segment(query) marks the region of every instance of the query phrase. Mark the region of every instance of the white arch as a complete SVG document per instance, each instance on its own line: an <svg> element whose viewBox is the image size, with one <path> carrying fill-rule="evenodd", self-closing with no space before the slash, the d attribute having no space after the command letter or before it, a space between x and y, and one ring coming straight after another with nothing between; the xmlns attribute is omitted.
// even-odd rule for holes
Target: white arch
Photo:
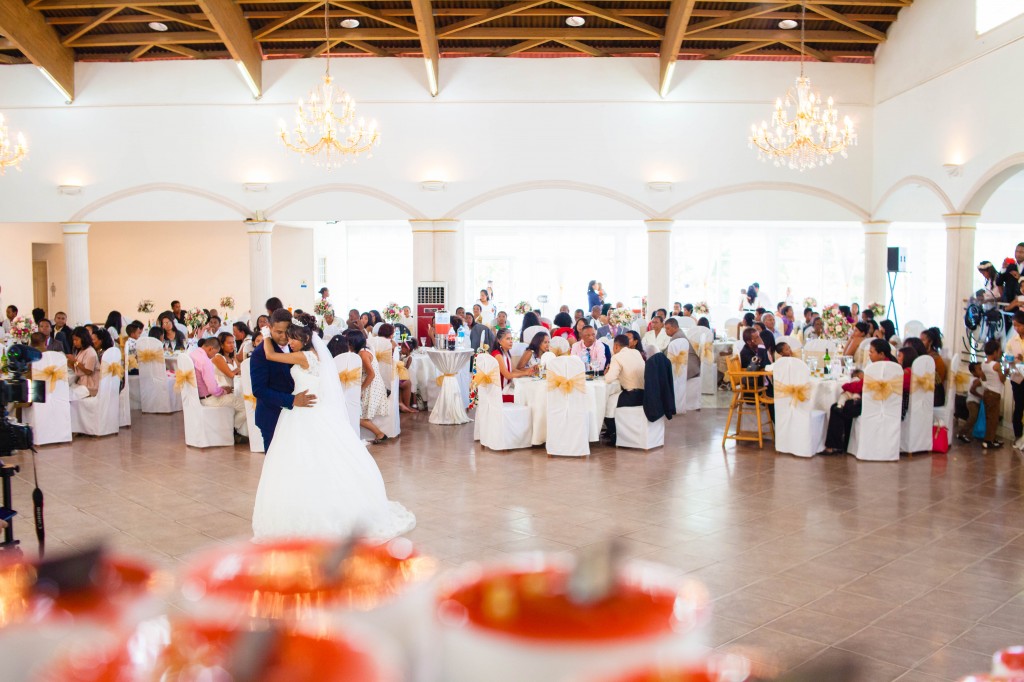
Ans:
<svg viewBox="0 0 1024 682"><path fill-rule="evenodd" d="M248 219L254 214L249 208L228 198L207 190L191 186L172 183L151 183L118 191L101 198L81 209L70 218L67 222L83 222L89 214L105 206L130 197L151 192L173 192L191 195L203 198L226 207L236 212L243 219Z"/></svg>
<svg viewBox="0 0 1024 682"><path fill-rule="evenodd" d="M472 209L495 199L518 193L540 190L565 190L583 192L598 195L619 202L636 210L649 218L659 217L657 211L623 193L602 186L563 180L541 180L514 184L492 190L479 195L457 206L448 213L448 217L455 218Z"/></svg>
<svg viewBox="0 0 1024 682"><path fill-rule="evenodd" d="M766 181L768 182L753 182L719 188L707 191L676 204L665 211L665 215L673 218L680 213L701 203L717 198L734 194L756 191L777 191L792 192L816 197L834 204L852 213L864 222L870 220L870 213L851 201L827 190L796 183Z"/></svg>
<svg viewBox="0 0 1024 682"><path fill-rule="evenodd" d="M984 207L996 190L1011 177L1024 170L1024 153L1017 153L999 162L981 177L968 194L958 213L974 213L981 214Z"/></svg>
<svg viewBox="0 0 1024 682"><path fill-rule="evenodd" d="M423 220L427 218L424 214L414 207L386 192L367 186L355 184L336 183L323 185L300 191L285 198L276 204L266 209L265 213L269 219L273 218L274 213L302 200L308 198L322 194L334 192L344 192L358 194L374 198L393 206L406 213L409 218Z"/></svg>
<svg viewBox="0 0 1024 682"><path fill-rule="evenodd" d="M883 195L877 204L873 214L878 217L881 209L889 199L905 186L919 186L929 190L936 196L943 205L946 213L955 213L956 211L952 201L949 197L939 185L930 179L917 175L912 175L903 178L888 189Z"/></svg>

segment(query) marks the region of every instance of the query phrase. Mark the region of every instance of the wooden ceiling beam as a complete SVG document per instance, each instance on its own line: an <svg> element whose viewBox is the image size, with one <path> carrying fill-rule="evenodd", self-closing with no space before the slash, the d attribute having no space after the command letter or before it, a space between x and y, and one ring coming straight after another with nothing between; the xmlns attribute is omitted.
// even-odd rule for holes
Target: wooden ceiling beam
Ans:
<svg viewBox="0 0 1024 682"><path fill-rule="evenodd" d="M786 8L796 3L767 3L749 8L745 10L730 13L726 15L711 19L689 26L687 33L688 37L701 32L746 19L761 16L777 10Z"/></svg>
<svg viewBox="0 0 1024 682"><path fill-rule="evenodd" d="M298 19L303 17L312 12L324 4L321 2L312 2L304 5L293 11L288 13L276 20L254 32L254 38L259 39Z"/></svg>
<svg viewBox="0 0 1024 682"><path fill-rule="evenodd" d="M713 60L720 60L739 55L744 54L767 47L775 43L771 41L754 41L735 46L712 54L709 54L707 58Z"/></svg>
<svg viewBox="0 0 1024 682"><path fill-rule="evenodd" d="M886 34L858 21L851 20L843 14L826 6L816 5L809 7L812 11L843 25L853 29L869 37L874 38L880 42L884 42L886 38Z"/></svg>
<svg viewBox="0 0 1024 682"><path fill-rule="evenodd" d="M589 14L606 20L650 35L660 39L664 32L649 24L626 17L616 10L598 7L589 3L576 0L554 0L560 4L585 14Z"/></svg>
<svg viewBox="0 0 1024 682"><path fill-rule="evenodd" d="M391 53L383 49L363 41L341 41L363 52L380 57L387 57L391 56Z"/></svg>
<svg viewBox="0 0 1024 682"><path fill-rule="evenodd" d="M135 61L154 46L148 44L140 46L131 52L127 57L127 61Z"/></svg>
<svg viewBox="0 0 1024 682"><path fill-rule="evenodd" d="M533 48L548 42L547 40L539 39L534 39L521 42L492 53L490 56L495 57L507 57Z"/></svg>
<svg viewBox="0 0 1024 682"><path fill-rule="evenodd" d="M697 0L672 0L669 10L665 33L660 46L659 57L659 93L663 98L668 92L681 45L683 41Z"/></svg>
<svg viewBox="0 0 1024 682"><path fill-rule="evenodd" d="M500 18L519 13L545 3L548 0L527 0L529 1L518 2L503 6L485 13L448 26L444 27L437 32L438 38L443 38L460 31Z"/></svg>
<svg viewBox="0 0 1024 682"><path fill-rule="evenodd" d="M161 48L193 59L200 60L205 59L206 55L193 49L184 46L169 44L161 46Z"/></svg>
<svg viewBox="0 0 1024 682"><path fill-rule="evenodd" d="M75 92L74 53L70 48L62 44L58 35L54 28L47 25L43 16L38 10L28 8L21 0L9 1L0 2L0 32L26 57L37 66L62 94L68 102L73 101Z"/></svg>
<svg viewBox="0 0 1024 682"><path fill-rule="evenodd" d="M754 40L770 40L774 42L791 41L796 37L799 41L799 35L795 36L793 31L783 30L724 29L715 29L700 33L694 40L709 41L719 41L742 42ZM858 32L848 31L809 30L804 32L806 42L827 43L879 43L884 41L884 36L880 39L870 37Z"/></svg>
<svg viewBox="0 0 1024 682"><path fill-rule="evenodd" d="M79 28L63 38L62 43L66 46L77 38L103 23L122 10L125 6L118 6L109 9L92 18L90 22Z"/></svg>
<svg viewBox="0 0 1024 682"><path fill-rule="evenodd" d="M608 53L578 41L572 40L559 40L554 42L556 42L576 51L582 53L597 57L605 57L609 56Z"/></svg>
<svg viewBox="0 0 1024 682"><path fill-rule="evenodd" d="M312 58L317 57L324 53L329 51L341 43L341 39L332 39L329 44L323 43L305 53L305 58Z"/></svg>
<svg viewBox="0 0 1024 682"><path fill-rule="evenodd" d="M165 21L170 21L197 28L208 31L215 32L213 25L207 18L195 19L188 15L184 14L162 7L152 7L145 9L148 13L156 16Z"/></svg>
<svg viewBox="0 0 1024 682"><path fill-rule="evenodd" d="M417 27L412 25L407 22L388 16L358 3L348 2L340 2L332 0L331 4L335 6L381 22L414 34L417 34ZM432 17L430 22L433 23Z"/></svg>
<svg viewBox="0 0 1024 682"><path fill-rule="evenodd" d="M823 62L829 62L833 61L833 57L824 52L811 47L805 44L802 48L803 54ZM781 44L793 50L799 55L801 52L801 46L799 42L789 41L780 41Z"/></svg>
<svg viewBox="0 0 1024 682"><path fill-rule="evenodd" d="M415 18L424 60L428 76L428 83L431 96L436 96L439 91L439 51L431 0L412 0L412 6L415 13Z"/></svg>
<svg viewBox="0 0 1024 682"><path fill-rule="evenodd" d="M196 0L199 6L207 16L238 66L247 85L255 98L259 99L262 95L262 56L258 42L254 39L250 26L244 18L240 7L232 0Z"/></svg>

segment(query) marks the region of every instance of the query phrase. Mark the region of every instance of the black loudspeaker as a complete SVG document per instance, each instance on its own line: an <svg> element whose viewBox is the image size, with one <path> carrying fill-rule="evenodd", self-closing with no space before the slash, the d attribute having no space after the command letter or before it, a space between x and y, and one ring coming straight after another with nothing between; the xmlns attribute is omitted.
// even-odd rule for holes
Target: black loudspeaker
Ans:
<svg viewBox="0 0 1024 682"><path fill-rule="evenodd" d="M887 272L907 272L907 249L900 247L888 247L887 264Z"/></svg>

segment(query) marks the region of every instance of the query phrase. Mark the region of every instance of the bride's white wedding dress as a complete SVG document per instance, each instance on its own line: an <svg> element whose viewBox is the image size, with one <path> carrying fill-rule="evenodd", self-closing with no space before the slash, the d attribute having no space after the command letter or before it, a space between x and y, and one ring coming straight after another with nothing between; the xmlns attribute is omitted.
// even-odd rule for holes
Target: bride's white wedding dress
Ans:
<svg viewBox="0 0 1024 682"><path fill-rule="evenodd" d="M318 397L316 406L282 410L271 446L266 456L256 496L252 520L255 540L303 537L337 538L356 530L368 538L386 540L407 532L415 526L415 516L399 503L388 500L380 471L363 443L353 431L347 418L334 362L323 362L324 371L321 377L321 358L331 356L317 337L317 353L306 351L309 370L293 364L291 371L296 394L306 390Z"/></svg>

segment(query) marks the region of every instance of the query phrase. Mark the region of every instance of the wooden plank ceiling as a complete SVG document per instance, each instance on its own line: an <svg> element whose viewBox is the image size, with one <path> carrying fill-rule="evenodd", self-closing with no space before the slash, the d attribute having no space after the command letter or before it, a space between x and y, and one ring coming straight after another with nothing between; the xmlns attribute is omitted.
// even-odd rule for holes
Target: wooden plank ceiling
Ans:
<svg viewBox="0 0 1024 682"><path fill-rule="evenodd" d="M800 3L777 0L555 0L364 0L353 2L330 0L329 11L331 40L328 48L324 38L324 2L283 0L0 0L14 10L0 12L0 64L32 62L60 81L63 91L73 96L73 80L68 82L69 61L137 61L167 59L235 59L256 95L260 89L259 59L302 58L324 55L369 57L386 56L425 58L431 91L435 93L439 59L459 57L660 57L663 93L676 59L786 60L799 57L799 28L784 31L779 25L782 20L800 21ZM914 0L806 0L806 56L823 61L869 62L901 9ZM568 26L568 17L583 17L583 26ZM343 20L358 20L358 27L342 28Z"/></svg>

